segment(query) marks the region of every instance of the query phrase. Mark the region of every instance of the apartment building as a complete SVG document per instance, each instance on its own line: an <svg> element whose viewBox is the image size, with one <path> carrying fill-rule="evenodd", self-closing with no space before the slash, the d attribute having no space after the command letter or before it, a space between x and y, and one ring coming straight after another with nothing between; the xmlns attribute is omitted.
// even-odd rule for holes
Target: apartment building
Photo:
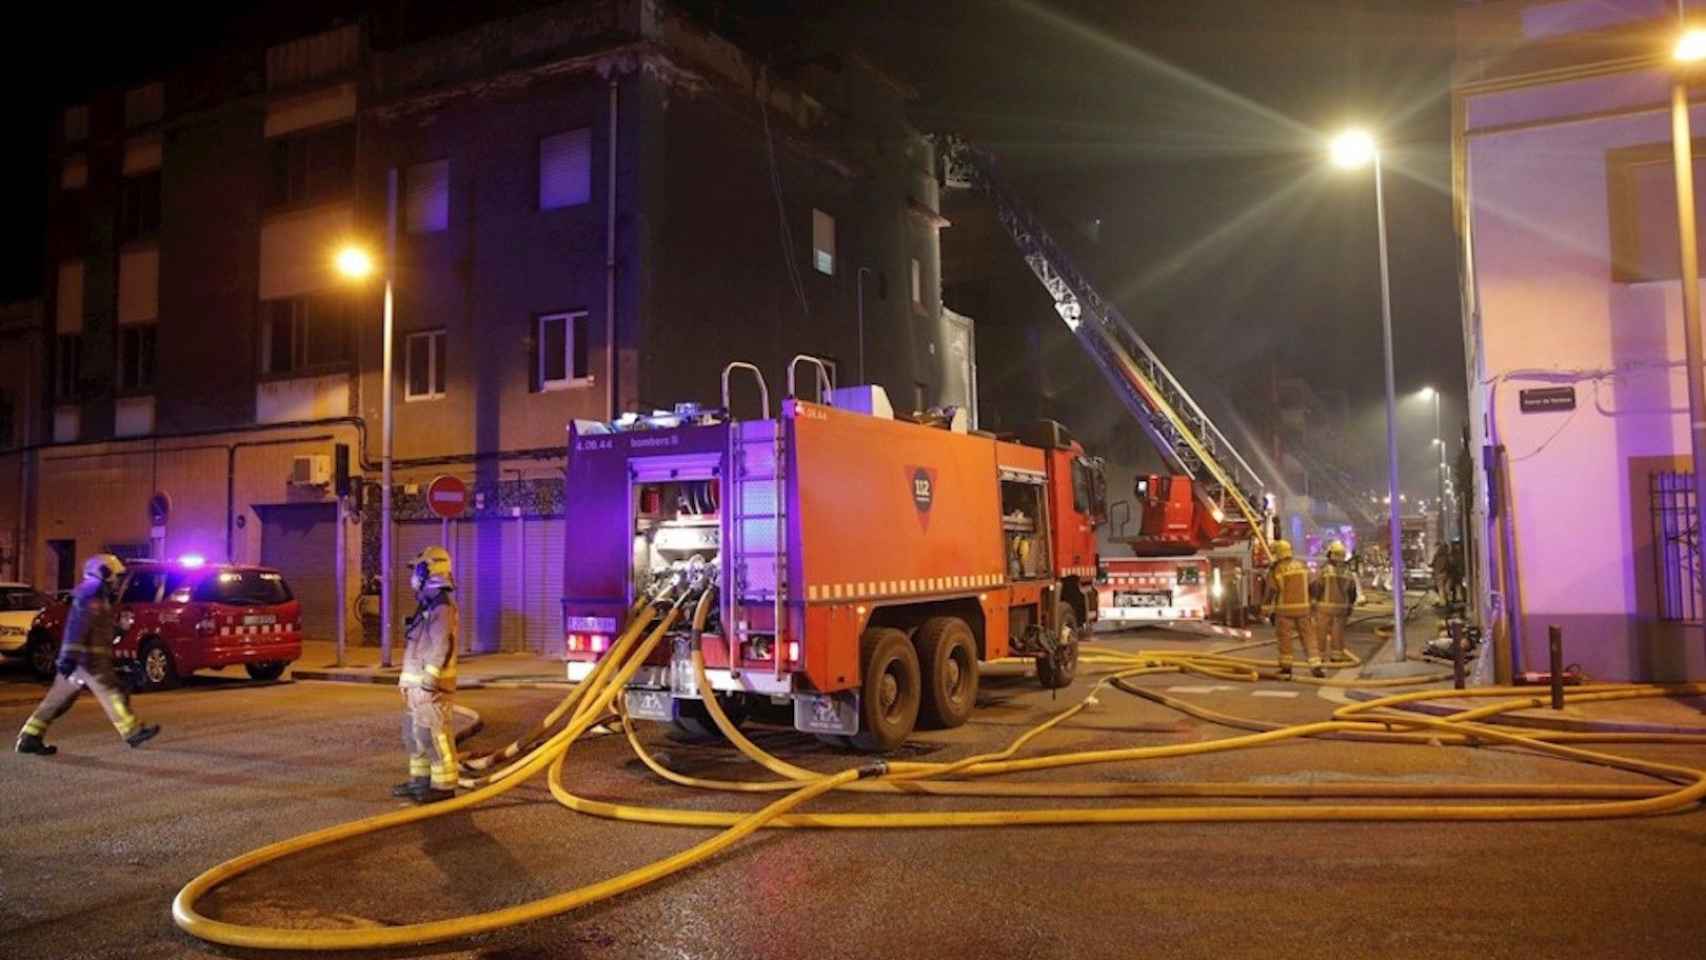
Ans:
<svg viewBox="0 0 1706 960"><path fill-rule="evenodd" d="M827 49L781 63L739 48L658 0L582 0L403 43L351 24L261 50L228 52L66 108L57 131L44 319L42 442L27 453L32 525L22 564L43 587L63 584L74 558L97 549L171 556L187 552L279 565L297 586L313 633L333 632L337 511L329 477L337 444L346 445L361 494L345 537L351 596L378 571L384 284L378 275L354 282L332 269L335 250L356 243L380 259L392 243L397 560L445 537L458 558L470 649L551 648L561 643L559 587L565 555L562 467L567 423L690 402L718 403L718 373L730 360L757 362L778 397L788 359L803 353L827 360L840 381L882 383L898 408L975 404L970 321L941 309L936 179L931 145L904 118L910 91L852 52ZM436 474L459 475L472 489L469 515L445 528L427 514L420 492ZM374 600L342 611L372 631ZM737 411L757 415L756 398L740 396Z"/></svg>

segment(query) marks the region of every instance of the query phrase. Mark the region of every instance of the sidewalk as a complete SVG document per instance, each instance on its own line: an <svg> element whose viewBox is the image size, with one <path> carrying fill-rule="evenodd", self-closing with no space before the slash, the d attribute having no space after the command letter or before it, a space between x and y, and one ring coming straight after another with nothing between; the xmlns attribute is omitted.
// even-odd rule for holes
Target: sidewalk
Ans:
<svg viewBox="0 0 1706 960"><path fill-rule="evenodd" d="M292 665L289 675L298 680L307 680L392 685L398 682L402 653L401 643L393 646L393 665L388 668L380 666L380 649L376 646L348 646L343 666L337 666L335 645L332 641L308 640L303 643L303 657ZM505 652L482 654L462 654L458 660L458 689L478 688L496 683L567 683L562 659L534 654Z"/></svg>
<svg viewBox="0 0 1706 960"><path fill-rule="evenodd" d="M1549 706L1514 711L1500 715L1499 722L1514 726L1572 732L1687 733L1706 734L1706 697L1674 698L1650 698L1568 705L1554 712ZM1501 700L1519 698L1455 698L1450 690L1442 690L1439 699L1405 704L1404 708L1434 716L1442 716L1486 706ZM1375 699L1391 691L1347 690L1349 699L1365 701ZM1531 696L1549 704L1549 687L1535 686Z"/></svg>

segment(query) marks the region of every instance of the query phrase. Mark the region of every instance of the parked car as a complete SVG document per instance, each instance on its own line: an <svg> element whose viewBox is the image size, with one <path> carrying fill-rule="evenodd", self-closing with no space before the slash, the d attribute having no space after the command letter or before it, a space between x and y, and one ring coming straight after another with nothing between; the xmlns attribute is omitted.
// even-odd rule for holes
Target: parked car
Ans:
<svg viewBox="0 0 1706 960"><path fill-rule="evenodd" d="M276 680L302 653L301 608L280 572L268 568L249 565L203 563L190 557L179 561L132 561L120 585L114 657L140 690L167 689L197 670L222 668L240 664L257 680ZM58 641L70 605L57 602L42 613L39 624Z"/></svg>
<svg viewBox="0 0 1706 960"><path fill-rule="evenodd" d="M44 680L52 676L58 647L53 637L37 628L37 618L53 601L46 595L23 583L0 583L0 654L26 660L32 671Z"/></svg>

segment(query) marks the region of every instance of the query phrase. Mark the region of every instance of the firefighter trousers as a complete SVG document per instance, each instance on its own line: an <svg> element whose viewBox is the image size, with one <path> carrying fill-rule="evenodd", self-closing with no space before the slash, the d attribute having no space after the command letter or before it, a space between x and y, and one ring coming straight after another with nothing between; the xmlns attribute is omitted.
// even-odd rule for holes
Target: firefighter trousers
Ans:
<svg viewBox="0 0 1706 960"><path fill-rule="evenodd" d="M1344 638L1344 630L1347 618L1344 614L1316 613L1316 624L1320 646L1325 657L1329 659L1343 659L1346 652Z"/></svg>
<svg viewBox="0 0 1706 960"><path fill-rule="evenodd" d="M1275 633L1278 646L1278 663L1283 668L1289 668L1293 660L1293 641L1300 638L1310 665L1319 664L1322 659L1313 616L1292 616L1278 615L1275 619Z"/></svg>
<svg viewBox="0 0 1706 960"><path fill-rule="evenodd" d="M57 673L48 692L22 729L22 733L41 737L50 725L70 710L85 688L92 693L121 737L128 737L138 729L139 722L128 706L128 697L115 674L110 670L92 670L80 666L69 674Z"/></svg>
<svg viewBox="0 0 1706 960"><path fill-rule="evenodd" d="M405 707L402 727L403 739L408 754L411 779L430 778L432 786L437 789L453 790L457 787L458 767L451 732L452 705L450 696L444 692L407 686L403 691Z"/></svg>

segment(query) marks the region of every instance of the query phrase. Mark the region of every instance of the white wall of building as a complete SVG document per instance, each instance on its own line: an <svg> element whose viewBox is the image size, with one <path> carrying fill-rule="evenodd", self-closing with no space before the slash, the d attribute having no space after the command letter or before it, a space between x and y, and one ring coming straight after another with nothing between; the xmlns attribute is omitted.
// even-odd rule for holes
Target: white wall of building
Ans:
<svg viewBox="0 0 1706 960"><path fill-rule="evenodd" d="M1621 282L1613 279L1606 151L1622 147L1669 143L1666 77L1648 72L1466 97L1466 188L1472 256L1470 346L1476 443L1503 443L1510 459L1523 630L1523 659L1514 669L1546 669L1546 626L1563 626L1567 661L1578 662L1596 678L1668 679L1701 674L1706 665L1700 631L1658 621L1647 478L1653 470L1689 468L1684 372L1673 365L1683 356L1680 298L1677 281ZM1569 383L1576 389L1574 412L1521 413L1519 391ZM1692 111L1696 130L1706 130L1706 107Z"/></svg>

